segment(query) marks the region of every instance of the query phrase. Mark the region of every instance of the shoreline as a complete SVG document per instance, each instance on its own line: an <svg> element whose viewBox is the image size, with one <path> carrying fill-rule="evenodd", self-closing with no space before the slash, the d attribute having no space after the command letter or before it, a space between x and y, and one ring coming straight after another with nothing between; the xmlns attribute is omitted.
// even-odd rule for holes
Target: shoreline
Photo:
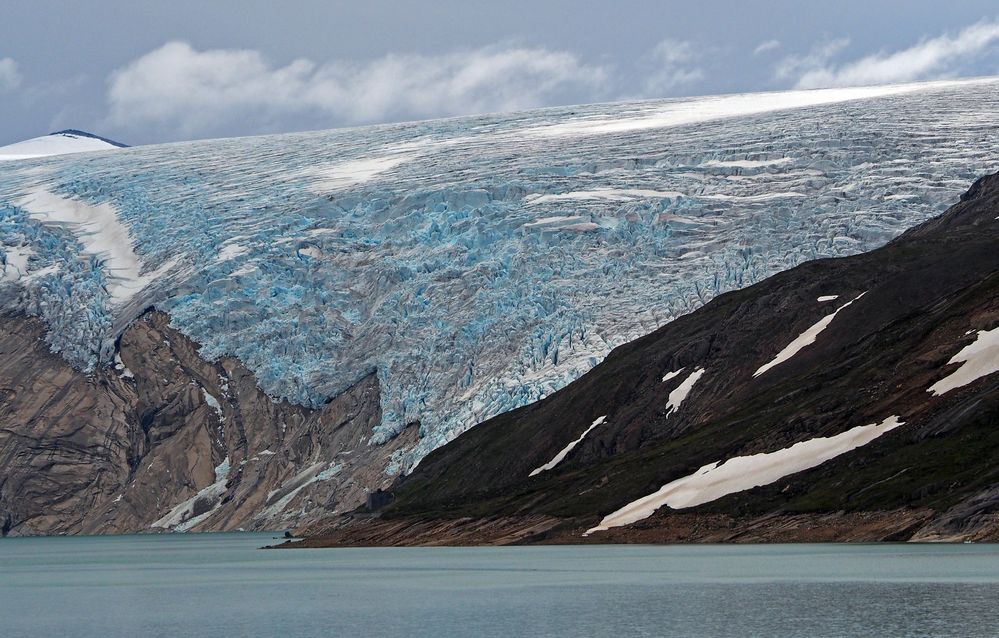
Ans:
<svg viewBox="0 0 999 638"><path fill-rule="evenodd" d="M267 548L392 547L551 545L645 544L653 545L712 544L857 543L962 543L999 542L999 513L984 516L974 525L959 529L947 529L941 522L941 513L927 508L900 508L879 511L805 513L773 513L754 516L734 516L726 514L665 512L640 523L583 536L583 532L593 524L591 519L563 519L544 515L446 518L407 517L391 518L345 515L321 528L303 531L300 538Z"/></svg>

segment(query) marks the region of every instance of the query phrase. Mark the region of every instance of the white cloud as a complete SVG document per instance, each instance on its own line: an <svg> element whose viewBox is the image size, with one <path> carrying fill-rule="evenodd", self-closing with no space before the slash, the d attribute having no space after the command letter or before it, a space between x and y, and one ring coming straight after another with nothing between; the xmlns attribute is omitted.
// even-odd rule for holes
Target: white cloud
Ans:
<svg viewBox="0 0 999 638"><path fill-rule="evenodd" d="M184 42L170 42L114 72L109 79L110 124L124 127L161 126L187 137L216 132L227 122L240 120L246 133L286 128L285 119L307 117L319 118L330 126L349 124L523 109L548 104L564 95L571 99L603 94L609 73L602 67L584 64L573 54L541 48L493 47L433 56L392 54L364 63L337 61L321 64L302 58L283 66L275 66L256 50L196 50Z"/></svg>
<svg viewBox="0 0 999 638"><path fill-rule="evenodd" d="M660 95L665 94L680 86L698 81L704 77L703 70L695 65L699 57L690 42L671 39L665 39L657 44L649 54L649 58L655 70L648 77L645 84L645 93L652 95Z"/></svg>
<svg viewBox="0 0 999 638"><path fill-rule="evenodd" d="M817 43L806 55L789 55L782 59L775 67L775 78L780 79L785 79L807 73L815 69L824 67L829 64L831 59L850 44L848 37L833 40Z"/></svg>
<svg viewBox="0 0 999 638"><path fill-rule="evenodd" d="M755 56L775 50L781 46L781 42L775 39L771 39L760 43L753 51L753 55Z"/></svg>
<svg viewBox="0 0 999 638"><path fill-rule="evenodd" d="M0 91L15 89L20 85L22 78L15 60L9 57L0 58Z"/></svg>
<svg viewBox="0 0 999 638"><path fill-rule="evenodd" d="M796 82L796 88L812 88L836 86L855 86L935 79L954 75L960 72L962 65L991 49L999 39L999 22L983 21L968 27L955 34L946 34L930 39L926 39L911 47L894 53L880 52L840 65L828 64L828 58L813 65L803 65L797 68L801 73Z"/></svg>

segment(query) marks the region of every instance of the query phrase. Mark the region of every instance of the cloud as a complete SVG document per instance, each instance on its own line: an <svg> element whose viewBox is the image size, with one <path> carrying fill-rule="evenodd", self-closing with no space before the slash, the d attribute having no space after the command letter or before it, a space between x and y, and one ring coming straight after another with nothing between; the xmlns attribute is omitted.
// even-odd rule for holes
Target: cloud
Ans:
<svg viewBox="0 0 999 638"><path fill-rule="evenodd" d="M797 68L802 72L796 81L796 88L813 88L835 86L853 86L935 79L954 75L960 71L962 66L978 56L990 50L999 39L999 22L982 21L953 34L944 34L931 39L925 39L912 47L892 53L880 52L840 65L829 64L827 59L812 65L802 65Z"/></svg>
<svg viewBox="0 0 999 638"><path fill-rule="evenodd" d="M277 67L257 50L195 50L188 43L173 41L136 59L110 76L108 95L110 125L130 128L154 125L185 137L222 132L229 122L238 122L241 133L287 130L289 121L313 120L329 126L523 109L603 94L609 75L604 67L587 65L570 53L539 48L489 47L435 56L391 54L368 62L333 61L323 64L302 58Z"/></svg>
<svg viewBox="0 0 999 638"><path fill-rule="evenodd" d="M772 39L760 43L753 51L753 55L756 56L778 49L781 45L780 40Z"/></svg>
<svg viewBox="0 0 999 638"><path fill-rule="evenodd" d="M671 39L665 39L658 43L650 52L649 58L654 70L645 81L645 92L650 95L663 95L683 85L698 81L704 77L704 71L695 64L699 57L690 42Z"/></svg>
<svg viewBox="0 0 999 638"><path fill-rule="evenodd" d="M15 60L9 57L0 58L0 91L16 89L20 85L22 78Z"/></svg>
<svg viewBox="0 0 999 638"><path fill-rule="evenodd" d="M847 37L818 43L805 55L790 55L785 57L776 65L774 74L776 78L782 80L795 76L800 76L826 66L834 56L851 44Z"/></svg>

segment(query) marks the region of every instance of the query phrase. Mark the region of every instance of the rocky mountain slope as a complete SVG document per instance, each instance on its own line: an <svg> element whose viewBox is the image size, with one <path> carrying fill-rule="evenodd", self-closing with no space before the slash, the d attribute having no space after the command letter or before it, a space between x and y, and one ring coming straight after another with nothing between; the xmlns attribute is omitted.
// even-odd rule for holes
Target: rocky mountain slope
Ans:
<svg viewBox="0 0 999 638"><path fill-rule="evenodd" d="M41 321L23 316L0 316L0 497L0 531L5 535L108 533L175 530L282 529L298 522L357 507L369 492L388 485L393 477L382 470L393 454L415 440L415 427L383 446L368 446L372 426L379 422L378 383L373 374L319 409L312 410L267 398L245 367L231 358L209 364L197 354L198 345L169 327L166 315L151 310L129 327L120 338L116 366L86 375L70 367L62 358L48 350Z"/></svg>
<svg viewBox="0 0 999 638"><path fill-rule="evenodd" d="M601 542L999 539L999 174L980 179L946 214L913 228L881 249L852 257L811 261L737 292L729 292L647 336L620 347L585 376L542 401L486 421L431 454L394 489L395 500L375 516L358 515L311 526L309 545L501 542Z"/></svg>

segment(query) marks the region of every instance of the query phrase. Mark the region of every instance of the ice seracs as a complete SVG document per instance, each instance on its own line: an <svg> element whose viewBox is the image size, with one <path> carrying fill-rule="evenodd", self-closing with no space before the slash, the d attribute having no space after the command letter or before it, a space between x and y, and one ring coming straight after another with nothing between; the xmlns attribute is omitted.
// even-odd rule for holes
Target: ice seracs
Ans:
<svg viewBox="0 0 999 638"><path fill-rule="evenodd" d="M960 367L955 370L929 387L927 391L936 396L944 394L954 389L967 385L980 378L999 371L999 327L989 330L982 330L977 333L976 340L971 344L963 348L949 360L948 364L961 363Z"/></svg>
<svg viewBox="0 0 999 638"><path fill-rule="evenodd" d="M891 416L878 423L856 427L834 436L813 438L774 452L734 457L722 462L713 462L702 467L694 473L668 483L657 491L630 503L603 518L599 525L587 530L588 534L630 524L649 517L662 506L679 509L697 506L734 493L773 483L782 478L817 466L833 458L867 444L903 424L897 416Z"/></svg>

